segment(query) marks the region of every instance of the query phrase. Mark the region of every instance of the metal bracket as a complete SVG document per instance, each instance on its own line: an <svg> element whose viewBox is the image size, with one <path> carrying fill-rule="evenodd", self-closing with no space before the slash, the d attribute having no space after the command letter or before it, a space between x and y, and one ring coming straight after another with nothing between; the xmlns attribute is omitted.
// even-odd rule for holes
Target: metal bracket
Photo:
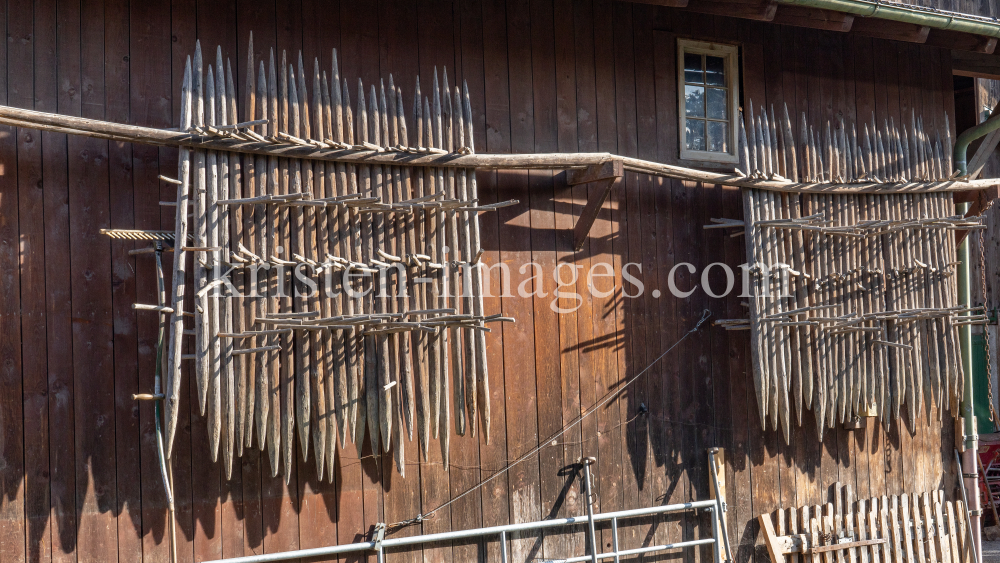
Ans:
<svg viewBox="0 0 1000 563"><path fill-rule="evenodd" d="M574 229L574 251L581 251L591 229L601 209L608 198L611 190L618 179L622 177L624 173L623 160L615 159L598 164L591 165L582 169L571 169L566 171L566 181L569 186L574 186L584 184L594 184L594 188L591 193Z"/></svg>
<svg viewBox="0 0 1000 563"><path fill-rule="evenodd" d="M382 543L384 539L386 528L386 523L375 523L372 535L374 544L372 550L378 551L382 551Z"/></svg>

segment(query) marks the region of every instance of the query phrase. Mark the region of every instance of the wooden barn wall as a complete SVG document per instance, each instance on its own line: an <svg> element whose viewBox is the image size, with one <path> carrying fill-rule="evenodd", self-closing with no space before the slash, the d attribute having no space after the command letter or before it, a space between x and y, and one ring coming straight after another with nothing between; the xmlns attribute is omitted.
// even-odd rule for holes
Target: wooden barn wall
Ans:
<svg viewBox="0 0 1000 563"><path fill-rule="evenodd" d="M298 464L288 488L250 448L229 482L209 460L204 420L185 410L173 461L178 513L179 562L188 562L357 541L377 521L397 522L431 510L489 477L497 477L424 521L396 533L415 534L583 513L578 474L565 469L582 456L595 456L598 509L607 511L708 497L706 447L726 447L730 527L740 561L765 561L754 516L781 506L822 503L835 480L847 483L862 497L952 486L953 425L948 414L912 425L829 431L819 444L810 412L788 447L774 430L761 430L749 376L747 334L706 327L691 336L596 414L551 443L546 438L656 359L710 309L714 318L743 316L739 298L711 299L698 290L689 299L653 298L675 263L743 262L744 241L701 228L711 217L741 217L737 190L627 175L613 193L582 253L571 252L571 227L587 196L587 187L566 188L562 173L493 172L479 175L483 203L517 197L522 204L482 217L485 261L511 265L511 287L534 282L518 266L532 259L550 273L559 263L611 263L619 274L588 292L586 275L575 282L583 304L572 314L557 315L550 307L556 283L547 273L534 299L488 297L485 311L518 317L489 337L493 439L452 436L451 471L442 471L439 452L422 461L409 443L407 479L399 479L388 460L341 451L335 484L318 483L312 462ZM606 151L670 162L677 156L675 36L736 42L742 46L744 96L759 104L787 104L796 120L805 111L813 123L836 118L905 122L912 111L939 126L951 104L950 57L933 48L604 1L325 1L144 0L8 2L0 11L8 41L0 43L0 104L161 127L176 126L183 61L198 37L208 50L220 44L240 77L245 71L247 37L253 29L258 61L272 46L319 57L325 69L336 46L345 78L370 82L391 73L409 94L416 74L428 85L435 67L467 81L472 91L477 149L486 152ZM0 127L0 561L168 561L165 501L156 465L151 404L133 402L131 394L152 390L156 318L130 309L133 302L155 303L155 273L149 257L129 257L133 243L112 242L98 234L100 227L171 229L173 187L157 182L157 174L176 175L176 151ZM711 532L705 515L697 519L668 518L620 530L623 547L698 537ZM578 533L514 538L511 551L518 561L584 553L584 536ZM499 560L496 541L406 552L403 561ZM642 297L622 296L621 267L641 263ZM545 448L504 474L497 471L541 442ZM680 269L679 287L699 283Z"/></svg>

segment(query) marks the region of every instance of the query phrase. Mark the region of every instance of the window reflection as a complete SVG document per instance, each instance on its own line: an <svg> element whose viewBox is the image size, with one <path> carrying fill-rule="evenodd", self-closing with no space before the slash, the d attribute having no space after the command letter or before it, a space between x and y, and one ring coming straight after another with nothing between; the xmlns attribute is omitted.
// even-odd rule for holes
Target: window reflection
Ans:
<svg viewBox="0 0 1000 563"><path fill-rule="evenodd" d="M710 56L706 56L706 66L706 83L710 85L725 86L725 59L721 57Z"/></svg>
<svg viewBox="0 0 1000 563"><path fill-rule="evenodd" d="M700 86L685 85L685 115L692 117L705 117L705 111L704 88Z"/></svg>
<svg viewBox="0 0 1000 563"><path fill-rule="evenodd" d="M699 84L704 83L703 74L703 55L687 53L684 58L685 82Z"/></svg>
<svg viewBox="0 0 1000 563"><path fill-rule="evenodd" d="M683 94L685 145L687 150L726 153L730 151L731 118L729 110L730 98L730 88L727 82L726 69L726 58L702 53L683 52Z"/></svg>
<svg viewBox="0 0 1000 563"><path fill-rule="evenodd" d="M699 120L687 120L686 125L686 143L687 149L702 151L706 150L705 143L705 121Z"/></svg>
<svg viewBox="0 0 1000 563"><path fill-rule="evenodd" d="M707 150L713 152L728 152L728 123L719 121L708 121L708 146Z"/></svg>

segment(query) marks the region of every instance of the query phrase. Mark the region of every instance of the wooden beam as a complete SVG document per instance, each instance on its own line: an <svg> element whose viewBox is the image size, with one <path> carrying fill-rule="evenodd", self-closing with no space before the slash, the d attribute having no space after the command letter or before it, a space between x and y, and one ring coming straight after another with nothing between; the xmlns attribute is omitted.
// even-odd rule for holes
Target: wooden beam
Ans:
<svg viewBox="0 0 1000 563"><path fill-rule="evenodd" d="M838 32L847 32L851 30L855 17L850 14L828 10L787 5L781 5L771 23Z"/></svg>
<svg viewBox="0 0 1000 563"><path fill-rule="evenodd" d="M779 562L784 561L784 555L778 544L777 535L774 529L773 522L769 513L759 514L758 519L760 524L760 528L764 533L764 539L772 562Z"/></svg>
<svg viewBox="0 0 1000 563"><path fill-rule="evenodd" d="M690 2L686 10L691 12L732 17L759 21L770 22L774 19L778 6L774 0L767 0L752 2L728 1L721 2L717 1L695 0L694 2Z"/></svg>
<svg viewBox="0 0 1000 563"><path fill-rule="evenodd" d="M926 42L931 29L930 27L876 18L855 18L852 28L853 32L866 36L890 40L917 43L921 44Z"/></svg>
<svg viewBox="0 0 1000 563"><path fill-rule="evenodd" d="M566 184L572 186L607 179L615 179L621 177L625 171L622 159L616 159L599 164L591 165L584 168L566 170Z"/></svg>
<svg viewBox="0 0 1000 563"><path fill-rule="evenodd" d="M739 175L705 171L606 153L440 154L412 148L405 151L373 150L365 146L345 148L322 148L313 144L304 144L280 140L248 140L217 135L186 133L41 112L0 105L0 124L117 141L264 155L268 156L361 164L454 168L566 170L620 160L627 171L696 182L796 193L918 193L980 190L1000 184L998 179L962 181L954 180L894 183L862 182L851 184L827 183L798 183L785 180L760 180Z"/></svg>
<svg viewBox="0 0 1000 563"><path fill-rule="evenodd" d="M965 33L938 29L931 29L927 39L926 44L953 50L964 51L986 54L992 54L995 50L997 43L997 38L988 37Z"/></svg>
<svg viewBox="0 0 1000 563"><path fill-rule="evenodd" d="M581 213L574 230L574 251L581 251L595 221L617 180L623 176L624 168L622 160L616 158L615 160L586 167L588 168L567 170L567 185L576 185L590 183L594 184L588 201Z"/></svg>
<svg viewBox="0 0 1000 563"><path fill-rule="evenodd" d="M973 218L983 213L989 206L992 201L1000 197L1000 188L994 187L976 193L976 197L964 201L972 201L968 211L965 215L966 218ZM969 230L956 230L956 244L960 245L970 232ZM958 197L955 201L958 202Z"/></svg>
<svg viewBox="0 0 1000 563"><path fill-rule="evenodd" d="M952 68L954 74L962 76L1000 80L1000 56L961 50L952 50Z"/></svg>
<svg viewBox="0 0 1000 563"><path fill-rule="evenodd" d="M594 184L594 191L591 195L580 216L574 229L574 251L581 251L592 227L603 205L608 198L611 190L615 186L616 179L607 179Z"/></svg>
<svg viewBox="0 0 1000 563"><path fill-rule="evenodd" d="M888 543L888 539L883 538L877 539L848 542L810 548L809 550L803 552L803 554L815 554L833 551L838 551L874 545L879 545Z"/></svg>

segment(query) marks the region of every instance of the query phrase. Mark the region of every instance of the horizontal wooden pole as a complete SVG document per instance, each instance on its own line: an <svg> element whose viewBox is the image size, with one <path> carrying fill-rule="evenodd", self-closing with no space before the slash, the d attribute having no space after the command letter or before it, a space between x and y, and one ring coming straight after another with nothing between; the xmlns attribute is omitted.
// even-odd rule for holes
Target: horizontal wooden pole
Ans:
<svg viewBox="0 0 1000 563"><path fill-rule="evenodd" d="M86 136L124 142L195 149L227 151L364 165L388 165L456 168L563 170L582 168L617 160L622 161L625 171L704 183L798 193L917 193L980 190L1000 184L998 179L929 182L836 184L828 183L798 183L785 180L757 180L734 174L721 174L604 153L480 154L417 154L408 152L319 148L284 142L259 142L165 130L0 106L0 124L31 129Z"/></svg>
<svg viewBox="0 0 1000 563"><path fill-rule="evenodd" d="M886 539L875 539L871 540L865 540L842 543L823 546L812 547L802 552L804 554L816 554L825 552L845 550L853 548L862 547L873 545L878 545L888 543Z"/></svg>

